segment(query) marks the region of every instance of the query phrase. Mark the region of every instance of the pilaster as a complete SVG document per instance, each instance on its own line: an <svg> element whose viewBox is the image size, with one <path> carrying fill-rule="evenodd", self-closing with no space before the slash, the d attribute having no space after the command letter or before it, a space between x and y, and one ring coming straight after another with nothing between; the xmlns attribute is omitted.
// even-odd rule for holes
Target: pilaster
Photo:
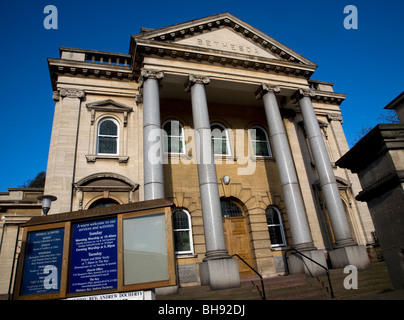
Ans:
<svg viewBox="0 0 404 320"><path fill-rule="evenodd" d="M85 97L85 91L72 88L61 88L53 93L53 98L55 101L55 112L49 154L45 187L45 193L54 195L59 199L52 206L52 213L66 212L72 210L72 200L73 184L75 177L75 169L77 153L77 147L78 131L80 119L81 102Z"/></svg>

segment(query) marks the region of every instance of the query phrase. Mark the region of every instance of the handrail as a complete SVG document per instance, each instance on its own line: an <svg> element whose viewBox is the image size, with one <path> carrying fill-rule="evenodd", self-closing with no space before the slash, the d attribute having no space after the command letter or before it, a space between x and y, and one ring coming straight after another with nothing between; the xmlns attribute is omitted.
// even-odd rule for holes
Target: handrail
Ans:
<svg viewBox="0 0 404 320"><path fill-rule="evenodd" d="M265 291L263 279L261 275L251 266L242 258L237 254L233 254L231 257L237 256L235 257L237 257L253 271L260 277L261 284L262 290L262 294L260 294L262 300L266 300L266 296Z"/></svg>
<svg viewBox="0 0 404 320"><path fill-rule="evenodd" d="M330 289L331 297L332 298L334 298L334 295L332 286L329 274L329 272L328 268L327 268L311 258L299 251L294 248L287 250L284 253L284 259L286 263L286 265L287 273L290 274L286 254L291 251L294 251L304 257L313 262L325 270L326 272L327 277Z"/></svg>

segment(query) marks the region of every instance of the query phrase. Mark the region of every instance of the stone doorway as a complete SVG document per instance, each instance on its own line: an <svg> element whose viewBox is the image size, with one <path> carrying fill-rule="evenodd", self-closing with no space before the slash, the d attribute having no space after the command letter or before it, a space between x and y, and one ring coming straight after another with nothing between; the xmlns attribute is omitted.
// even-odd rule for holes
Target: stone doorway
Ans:
<svg viewBox="0 0 404 320"><path fill-rule="evenodd" d="M221 205L223 220L223 225L226 245L229 255L237 254L251 266L254 267L249 233L246 218L240 205L231 199L227 198L221 198ZM239 259L237 259L239 268L240 277L254 275L254 272Z"/></svg>

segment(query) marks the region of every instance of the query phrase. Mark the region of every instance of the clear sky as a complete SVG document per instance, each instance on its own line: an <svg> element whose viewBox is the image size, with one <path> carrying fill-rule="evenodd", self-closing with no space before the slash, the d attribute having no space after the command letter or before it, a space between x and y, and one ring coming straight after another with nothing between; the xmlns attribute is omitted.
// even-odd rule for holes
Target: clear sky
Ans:
<svg viewBox="0 0 404 320"><path fill-rule="evenodd" d="M20 0L16 1L0 0L1 67L0 78L0 192L23 184L26 180L34 178L38 172L46 170L48 151L52 126L54 104L47 62L48 57L59 58L59 46L128 53L131 35L139 33L141 27L159 28L224 12L229 12L294 50L319 66L311 79L333 82L335 92L348 94L342 105L343 125L349 143L362 127L375 126L381 113L385 113L383 107L404 90L404 0L359 0L291 0L285 1L275 0L173 0L117 0L113 1L59 0ZM45 30L43 22L47 15L43 13L46 5L54 5L58 10L58 29ZM355 5L358 11L358 29L344 29L344 19L349 15L343 13L346 5Z"/></svg>

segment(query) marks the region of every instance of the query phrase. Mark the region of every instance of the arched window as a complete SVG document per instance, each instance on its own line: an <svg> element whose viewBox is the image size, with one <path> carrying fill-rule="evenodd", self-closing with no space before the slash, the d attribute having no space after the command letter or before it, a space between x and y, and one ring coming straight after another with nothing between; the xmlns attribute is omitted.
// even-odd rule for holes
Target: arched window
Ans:
<svg viewBox="0 0 404 320"><path fill-rule="evenodd" d="M108 207L119 204L118 202L112 199L108 198L103 198L98 200L97 200L93 203L90 205L89 209L97 208Z"/></svg>
<svg viewBox="0 0 404 320"><path fill-rule="evenodd" d="M114 155L118 155L119 145L119 126L118 122L114 119L110 118L105 118L99 122L98 126L97 139L97 154Z"/></svg>
<svg viewBox="0 0 404 320"><path fill-rule="evenodd" d="M184 209L175 209L173 213L173 225L175 244L175 250L176 254L193 254L193 247L192 234L190 214Z"/></svg>
<svg viewBox="0 0 404 320"><path fill-rule="evenodd" d="M278 209L274 206L269 206L266 210L266 218L271 242L271 246L274 247L286 246L286 241L282 222L281 215Z"/></svg>
<svg viewBox="0 0 404 320"><path fill-rule="evenodd" d="M272 154L269 142L268 136L266 132L263 128L258 126L253 126L249 131L251 139L253 150L255 156L264 157L272 157Z"/></svg>
<svg viewBox="0 0 404 320"><path fill-rule="evenodd" d="M163 125L163 130L165 134L164 139L164 152L170 154L185 154L185 147L184 130L182 124L177 120L167 120Z"/></svg>
<svg viewBox="0 0 404 320"><path fill-rule="evenodd" d="M241 207L235 202L227 198L221 198L220 201L221 207L222 217L240 217L244 216Z"/></svg>
<svg viewBox="0 0 404 320"><path fill-rule="evenodd" d="M224 155L228 156L231 155L229 139L227 130L222 124L218 123L211 124L212 139L214 155Z"/></svg>

